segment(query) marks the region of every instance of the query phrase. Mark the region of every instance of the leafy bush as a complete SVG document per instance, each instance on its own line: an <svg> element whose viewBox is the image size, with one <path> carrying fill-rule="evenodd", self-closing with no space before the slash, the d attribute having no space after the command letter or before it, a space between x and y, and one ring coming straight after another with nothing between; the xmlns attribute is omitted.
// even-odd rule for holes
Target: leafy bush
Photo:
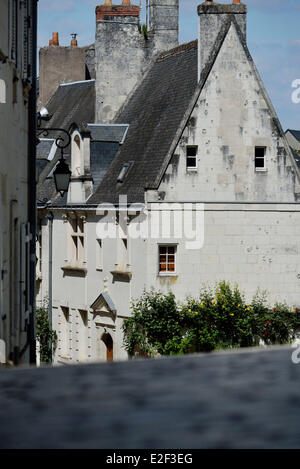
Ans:
<svg viewBox="0 0 300 469"><path fill-rule="evenodd" d="M254 297L251 304L247 304L237 285L232 286L228 283L222 281L213 289L203 288L198 299L188 298L184 304L177 303L173 293L165 294L153 291L143 293L141 298L132 303L132 316L124 321L123 327L124 333L124 346L130 355L147 356L182 354L198 352L208 352L216 349L257 346L262 342L269 344L283 344L294 340L297 331L300 327L299 309L291 310L287 305L277 304L271 309L266 302L266 293L258 292Z"/></svg>
<svg viewBox="0 0 300 469"><path fill-rule="evenodd" d="M42 306L36 310L36 337L39 342L40 346L40 361L44 363L52 363L52 358L53 348L56 344L57 340L57 335L55 331L51 327L48 316L48 310L47 305L45 302Z"/></svg>

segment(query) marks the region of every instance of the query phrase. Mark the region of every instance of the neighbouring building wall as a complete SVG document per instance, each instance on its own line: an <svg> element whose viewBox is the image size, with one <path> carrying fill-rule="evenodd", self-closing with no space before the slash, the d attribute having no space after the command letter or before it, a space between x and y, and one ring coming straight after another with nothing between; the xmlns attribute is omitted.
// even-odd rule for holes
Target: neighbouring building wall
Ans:
<svg viewBox="0 0 300 469"><path fill-rule="evenodd" d="M33 80L32 73L33 57L32 53L33 29L34 22L32 18L35 1L18 1L2 0L0 6L0 79L4 92L0 98L0 241L0 338L1 362L8 360L14 361L15 364L29 361L28 338L30 316L33 306L30 302L30 274L30 241L34 227L29 225L30 211L36 208L29 205L29 186L30 182L29 167L29 159L35 160L29 148L29 138L34 138L29 132L29 95Z"/></svg>
<svg viewBox="0 0 300 469"><path fill-rule="evenodd" d="M39 81L39 94L38 107L45 106L46 105L60 84L70 83L78 81L84 81L86 78L86 48L76 47L78 46L63 47L59 45L58 38L58 33L54 34L55 41L51 40L52 44L46 47L41 48L39 52Z"/></svg>

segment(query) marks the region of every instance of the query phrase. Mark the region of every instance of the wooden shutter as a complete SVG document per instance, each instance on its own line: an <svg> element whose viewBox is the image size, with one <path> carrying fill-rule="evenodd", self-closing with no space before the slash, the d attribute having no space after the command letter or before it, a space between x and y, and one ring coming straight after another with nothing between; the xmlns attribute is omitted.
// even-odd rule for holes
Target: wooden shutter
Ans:
<svg viewBox="0 0 300 469"><path fill-rule="evenodd" d="M20 256L20 284L21 286L20 291L21 299L20 297L21 319L21 331L26 331L29 320L29 315L31 311L29 292L30 290L30 242L31 238L30 227L30 223L21 224Z"/></svg>

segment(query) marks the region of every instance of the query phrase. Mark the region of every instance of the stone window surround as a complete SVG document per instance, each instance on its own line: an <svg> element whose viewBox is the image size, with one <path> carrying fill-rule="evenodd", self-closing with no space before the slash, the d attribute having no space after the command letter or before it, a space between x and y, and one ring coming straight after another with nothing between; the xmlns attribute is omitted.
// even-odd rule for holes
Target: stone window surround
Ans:
<svg viewBox="0 0 300 469"><path fill-rule="evenodd" d="M62 269L65 273L72 272L80 274L85 276L87 272L87 266L85 250L86 242L85 224L86 222L86 213L81 213L69 212L65 214L64 213L63 218L64 222L67 223L67 247L66 251L67 253L67 257L65 260L65 264ZM74 225L74 219L76 224L77 229L74 231L73 227ZM75 238L77 239L77 246L76 248Z"/></svg>

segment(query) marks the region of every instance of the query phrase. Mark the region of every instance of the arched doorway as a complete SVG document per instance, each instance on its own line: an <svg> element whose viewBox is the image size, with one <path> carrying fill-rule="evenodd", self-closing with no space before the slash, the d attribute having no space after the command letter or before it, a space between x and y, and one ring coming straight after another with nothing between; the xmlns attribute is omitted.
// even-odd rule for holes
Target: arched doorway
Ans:
<svg viewBox="0 0 300 469"><path fill-rule="evenodd" d="M108 333L104 333L102 336L102 340L104 343L106 347L106 357L107 361L113 361L113 340L110 334Z"/></svg>

